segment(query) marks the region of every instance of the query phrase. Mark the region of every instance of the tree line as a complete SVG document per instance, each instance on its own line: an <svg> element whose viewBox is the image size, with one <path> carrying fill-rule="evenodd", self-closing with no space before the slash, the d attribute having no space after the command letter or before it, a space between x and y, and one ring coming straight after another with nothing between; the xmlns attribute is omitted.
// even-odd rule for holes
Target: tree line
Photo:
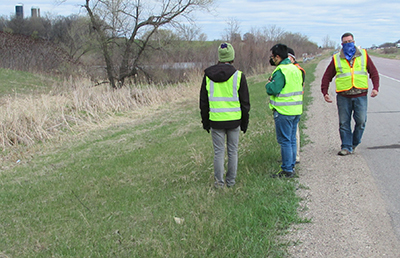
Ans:
<svg viewBox="0 0 400 258"><path fill-rule="evenodd" d="M304 55L316 55L321 49L304 35L285 31L276 25L269 25L262 28L254 28L242 35L240 31L240 24L234 20L228 21L220 40L207 41L207 37L194 23L190 15L193 11L209 7L213 0L162 0L163 4L149 2L144 4L140 1L114 1L102 0L92 1L86 0L82 7L86 11L84 15L76 15L52 17L31 17L25 19L17 16L0 18L0 49L7 47L8 55L2 55L1 66L5 68L43 72L60 72L67 76L77 76L86 75L97 81L106 81L112 88L120 88L126 84L151 83L171 83L186 80L189 70L201 70L216 62L218 45L223 41L228 41L235 47L236 53L235 66L247 74L265 72L268 66L269 50L277 42L283 43L294 49L299 60ZM24 35L24 39L13 39L18 42L24 41L20 44L5 44L10 41L10 36ZM44 48L37 47L35 51L27 51L35 44L53 46ZM3 62L5 58L16 62ZM12 47L20 49L11 51Z"/></svg>

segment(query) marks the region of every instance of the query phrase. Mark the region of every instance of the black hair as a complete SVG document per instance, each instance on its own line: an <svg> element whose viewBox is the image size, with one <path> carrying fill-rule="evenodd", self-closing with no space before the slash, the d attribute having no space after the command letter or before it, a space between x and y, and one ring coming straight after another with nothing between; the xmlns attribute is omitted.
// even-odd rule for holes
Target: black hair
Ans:
<svg viewBox="0 0 400 258"><path fill-rule="evenodd" d="M348 32L346 33L344 33L341 38L342 41L344 37L346 37L351 36L353 39L354 41L354 37L352 33Z"/></svg>
<svg viewBox="0 0 400 258"><path fill-rule="evenodd" d="M272 51L272 55L274 56L279 55L282 59L282 60L287 58L288 56L288 47L285 45L280 43L275 45L270 49Z"/></svg>

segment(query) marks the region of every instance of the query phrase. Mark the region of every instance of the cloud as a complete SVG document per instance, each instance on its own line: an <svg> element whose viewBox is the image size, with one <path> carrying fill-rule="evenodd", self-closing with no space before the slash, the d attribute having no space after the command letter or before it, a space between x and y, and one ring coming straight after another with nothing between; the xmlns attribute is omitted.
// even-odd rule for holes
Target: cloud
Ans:
<svg viewBox="0 0 400 258"><path fill-rule="evenodd" d="M227 25L226 21L233 18L239 22L241 26L241 33L245 33L251 30L251 28L261 28L270 25L276 25L286 31L296 33L300 33L307 36L313 41L319 44L326 35L329 35L331 39L339 43L341 35L348 31L353 32L360 44L366 47L376 44L381 44L385 42L396 41L400 39L400 35L392 33L399 30L400 19L398 13L400 13L400 3L394 0L380 2L373 0L327 0L315 2L316 1L290 0L283 1L255 0L221 0L217 4L213 13L209 14L202 14L199 20L203 27L204 32L214 38L220 37Z"/></svg>
<svg viewBox="0 0 400 258"><path fill-rule="evenodd" d="M382 44L386 42L394 42L400 39L399 29L400 19L400 2L396 0L387 0L383 2L374 0L331 0L315 1L293 0L216 0L210 13L202 11L194 13L196 23L207 36L209 40L219 39L227 27L227 21L234 19L239 22L241 35L255 29L261 29L268 26L275 25L288 32L301 33L321 46L323 38L329 35L330 39L339 43L341 35L348 31L354 33L357 43L365 47ZM25 15L30 17L30 7L39 6L42 16L47 12L57 15L67 16L71 14L86 13L80 6L85 0L20 0L24 3ZM15 3L3 1L0 5L0 14L5 15L15 14Z"/></svg>

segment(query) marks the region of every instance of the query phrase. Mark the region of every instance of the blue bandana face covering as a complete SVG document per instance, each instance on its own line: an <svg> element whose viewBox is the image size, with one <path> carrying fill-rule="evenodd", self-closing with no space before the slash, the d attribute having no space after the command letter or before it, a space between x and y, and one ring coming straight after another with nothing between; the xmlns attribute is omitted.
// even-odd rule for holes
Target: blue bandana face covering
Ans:
<svg viewBox="0 0 400 258"><path fill-rule="evenodd" d="M342 45L343 51L347 60L350 61L354 55L356 51L356 49L354 43L355 42L349 42L351 43L346 43Z"/></svg>

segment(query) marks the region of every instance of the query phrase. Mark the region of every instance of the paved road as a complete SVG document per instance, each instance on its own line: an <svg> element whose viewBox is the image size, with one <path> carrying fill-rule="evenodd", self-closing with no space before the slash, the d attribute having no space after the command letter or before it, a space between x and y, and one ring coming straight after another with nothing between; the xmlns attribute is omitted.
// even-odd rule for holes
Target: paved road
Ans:
<svg viewBox="0 0 400 258"><path fill-rule="evenodd" d="M328 58L319 63L316 68L315 79L310 88L313 99L307 111L308 116L304 133L311 139L309 144L302 146L301 159L299 166L299 184L305 187L299 187L298 194L302 198L306 207L303 214L305 218L310 218L313 222L295 228L290 236L296 243L288 250L293 257L300 258L329 257L361 257L365 258L400 257L400 242L396 236L393 227L392 219L388 214L388 209L386 199L380 191L382 183L378 184L373 174L380 169L370 168L363 154L367 154L381 151L381 149L368 149L366 148L381 145L381 140L376 144L371 142L367 136L359 147L355 155L343 157L337 155L340 144L336 103L329 104L324 101L320 91L321 76L332 59ZM371 123L367 122L367 131L379 134L383 131L373 127L374 115L370 113ZM380 98L369 98L370 103L384 101L384 97ZM335 96L335 85L332 81L330 88L330 95Z"/></svg>
<svg viewBox="0 0 400 258"><path fill-rule="evenodd" d="M368 119L362 142L356 151L361 153L366 160L376 180L378 187L382 193L387 203L388 211L392 219L396 235L400 240L400 60L392 60L374 57L372 58L380 74L380 86L379 95L374 99L369 97L368 108Z"/></svg>

